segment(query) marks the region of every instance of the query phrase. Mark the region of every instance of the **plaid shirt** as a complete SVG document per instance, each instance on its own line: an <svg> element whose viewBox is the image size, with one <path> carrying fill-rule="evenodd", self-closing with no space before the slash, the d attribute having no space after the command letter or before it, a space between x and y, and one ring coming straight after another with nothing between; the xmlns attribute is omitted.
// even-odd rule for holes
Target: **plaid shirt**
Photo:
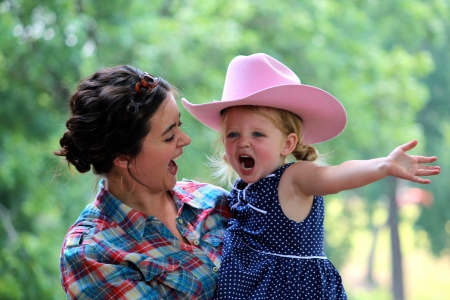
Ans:
<svg viewBox="0 0 450 300"><path fill-rule="evenodd" d="M100 190L94 203L88 205L75 223L69 230L62 247L60 262L62 284L68 299L212 299L215 293L221 260L222 242L227 220L230 216L227 204L227 191L215 186L191 181L179 181L171 193L178 208L177 226L182 235L186 237L190 244L181 243L156 217L146 215L130 208L113 196L104 188L103 179L100 183Z"/></svg>

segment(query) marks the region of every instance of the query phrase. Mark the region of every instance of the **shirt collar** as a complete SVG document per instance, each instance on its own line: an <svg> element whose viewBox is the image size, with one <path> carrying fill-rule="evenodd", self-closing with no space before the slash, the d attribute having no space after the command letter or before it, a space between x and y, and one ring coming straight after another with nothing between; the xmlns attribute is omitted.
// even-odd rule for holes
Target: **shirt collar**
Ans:
<svg viewBox="0 0 450 300"><path fill-rule="evenodd" d="M204 210L209 208L207 202L202 199L206 196L199 190L198 184L197 186L194 182L186 181L179 181L171 192L174 200L177 205L179 210L185 205L188 205L192 207L197 209Z"/></svg>
<svg viewBox="0 0 450 300"><path fill-rule="evenodd" d="M123 203L106 190L105 185L105 178L99 181L99 191L96 198L95 205L114 222L122 228L128 234L138 241L142 240L146 224L148 218L154 218L153 216L149 216L133 209ZM184 205L190 206L196 209L203 210L207 208L198 196L197 198L194 193L187 191L184 188L177 186L181 183L178 183L173 190L170 191L177 206L178 210L178 215L181 215Z"/></svg>
<svg viewBox="0 0 450 300"><path fill-rule="evenodd" d="M99 192L96 199L95 204L104 214L111 218L113 222L114 222L122 228L131 236L139 242L142 238L146 223L146 221L148 216L143 213L137 211L126 205L119 200L106 190L104 186L106 180L102 179L99 183Z"/></svg>

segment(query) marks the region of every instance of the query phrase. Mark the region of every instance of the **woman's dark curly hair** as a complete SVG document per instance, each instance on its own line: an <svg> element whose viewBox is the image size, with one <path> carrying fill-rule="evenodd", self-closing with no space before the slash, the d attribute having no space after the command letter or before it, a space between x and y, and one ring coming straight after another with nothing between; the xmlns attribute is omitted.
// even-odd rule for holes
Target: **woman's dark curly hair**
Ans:
<svg viewBox="0 0 450 300"><path fill-rule="evenodd" d="M169 93L176 93L176 89L159 76L157 85L147 93L137 93L134 86L141 81L142 71L127 65L123 65L99 70L94 74L80 81L76 90L71 96L69 102L71 114L66 123L67 129L60 140L61 149L53 154L65 157L68 163L74 165L80 173L88 172L92 166L94 174L106 174L111 171L114 159L123 154L128 156L132 159L138 155L141 149L143 140L150 131L150 119L166 98ZM132 113L128 112L127 105L133 100L140 105L138 109Z"/></svg>

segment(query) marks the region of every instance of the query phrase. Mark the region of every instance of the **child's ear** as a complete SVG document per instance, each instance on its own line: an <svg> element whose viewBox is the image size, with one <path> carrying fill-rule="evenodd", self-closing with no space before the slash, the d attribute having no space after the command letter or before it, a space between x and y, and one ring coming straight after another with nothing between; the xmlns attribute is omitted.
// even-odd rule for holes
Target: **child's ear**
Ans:
<svg viewBox="0 0 450 300"><path fill-rule="evenodd" d="M298 141L298 136L294 133L290 133L286 138L284 145L284 146L281 153L283 156L287 156L292 153L297 145Z"/></svg>
<svg viewBox="0 0 450 300"><path fill-rule="evenodd" d="M113 161L116 166L120 168L126 169L128 168L128 164L130 159L127 155L122 154L115 158L114 161Z"/></svg>

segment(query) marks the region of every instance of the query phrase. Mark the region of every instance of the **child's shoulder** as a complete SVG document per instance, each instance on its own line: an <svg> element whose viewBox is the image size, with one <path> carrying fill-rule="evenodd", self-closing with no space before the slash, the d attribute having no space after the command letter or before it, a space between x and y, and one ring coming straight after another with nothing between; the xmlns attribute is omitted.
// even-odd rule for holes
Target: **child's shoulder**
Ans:
<svg viewBox="0 0 450 300"><path fill-rule="evenodd" d="M285 171L280 179L280 183L282 182L286 183L290 185L297 185L307 178L313 173L317 171L320 166L313 162L307 161L296 161L289 166Z"/></svg>
<svg viewBox="0 0 450 300"><path fill-rule="evenodd" d="M285 173L289 171L290 172L295 172L302 171L302 172L314 169L319 167L320 166L315 163L310 161L296 161L296 162L289 164L291 165L287 168Z"/></svg>

